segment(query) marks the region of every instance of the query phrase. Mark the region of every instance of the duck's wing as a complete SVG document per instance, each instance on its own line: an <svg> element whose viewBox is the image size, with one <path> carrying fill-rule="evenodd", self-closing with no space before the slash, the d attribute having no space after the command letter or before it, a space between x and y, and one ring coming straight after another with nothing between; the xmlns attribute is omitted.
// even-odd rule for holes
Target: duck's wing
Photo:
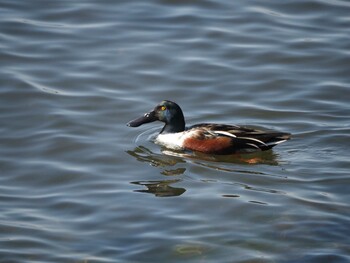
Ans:
<svg viewBox="0 0 350 263"><path fill-rule="evenodd" d="M199 128L205 130L209 132L226 132L227 136L229 134L241 138L250 138L259 140L267 144L274 143L287 140L291 138L291 134L287 133L270 130L266 130L254 129L249 127L234 125L217 124L207 123L200 124L194 125L188 129L194 129Z"/></svg>
<svg viewBox="0 0 350 263"><path fill-rule="evenodd" d="M191 134L185 142L185 146L189 149L203 152L219 154L229 154L239 152L243 152L262 151L270 149L276 145L289 139L290 139L291 134L273 131L264 131L240 126L204 123L205 124L198 124L190 127L187 131Z"/></svg>
<svg viewBox="0 0 350 263"><path fill-rule="evenodd" d="M252 152L266 150L270 149L272 146L268 145L261 141L257 139L251 138L237 137L234 135L225 131L212 131L197 127L194 129L188 130L184 136L183 140L183 144L184 148L189 150L201 152L209 154L231 154L241 152Z"/></svg>

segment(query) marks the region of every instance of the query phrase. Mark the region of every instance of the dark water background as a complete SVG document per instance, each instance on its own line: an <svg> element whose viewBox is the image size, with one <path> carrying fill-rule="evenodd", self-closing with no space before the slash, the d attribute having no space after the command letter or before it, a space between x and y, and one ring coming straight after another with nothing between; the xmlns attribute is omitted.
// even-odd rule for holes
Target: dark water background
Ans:
<svg viewBox="0 0 350 263"><path fill-rule="evenodd" d="M220 0L98 1L86 0L68 1L0 0L0 262L261 262L350 262L350 164L349 159L350 137L350 2L345 0L227 1ZM161 128L158 123L131 129L124 124L150 109L162 99L174 100L182 106L189 123L212 122L260 126L293 133L293 139L264 154L218 158L198 155L172 156L148 140Z"/></svg>

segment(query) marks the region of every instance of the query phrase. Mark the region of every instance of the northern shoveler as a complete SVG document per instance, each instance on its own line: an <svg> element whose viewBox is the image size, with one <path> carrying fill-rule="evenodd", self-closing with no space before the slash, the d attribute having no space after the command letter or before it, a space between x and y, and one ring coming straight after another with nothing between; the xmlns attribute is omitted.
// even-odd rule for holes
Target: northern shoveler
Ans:
<svg viewBox="0 0 350 263"><path fill-rule="evenodd" d="M177 150L188 150L201 152L209 154L229 154L247 152L263 151L268 150L278 144L290 139L291 134L287 133L272 131L264 131L240 126L208 123L197 124L187 128L185 126L185 121L183 113L180 107L172 101L164 100L151 111L145 114L141 117L131 121L127 125L131 127L137 127L143 124L158 121L164 122L165 124L159 135L155 138L155 143L162 145L170 149Z"/></svg>

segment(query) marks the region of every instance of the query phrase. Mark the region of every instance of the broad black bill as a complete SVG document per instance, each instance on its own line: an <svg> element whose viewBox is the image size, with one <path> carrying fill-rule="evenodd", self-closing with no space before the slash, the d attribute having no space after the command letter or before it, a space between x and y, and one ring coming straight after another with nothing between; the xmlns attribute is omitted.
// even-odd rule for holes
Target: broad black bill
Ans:
<svg viewBox="0 0 350 263"><path fill-rule="evenodd" d="M153 122L157 120L158 120L154 111L151 111L151 112L144 114L144 116L138 118L131 121L127 123L127 126L132 127L137 127L143 124Z"/></svg>

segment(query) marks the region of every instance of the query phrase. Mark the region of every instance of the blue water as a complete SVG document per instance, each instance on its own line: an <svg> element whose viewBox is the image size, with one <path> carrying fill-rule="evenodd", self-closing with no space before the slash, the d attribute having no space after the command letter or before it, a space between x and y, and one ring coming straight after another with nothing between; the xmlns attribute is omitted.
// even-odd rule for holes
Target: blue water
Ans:
<svg viewBox="0 0 350 263"><path fill-rule="evenodd" d="M342 0L278 1L184 1L170 0L148 1L98 1L86 0L68 1L0 0L0 262L283 262L350 262L350 196L349 191L350 105L350 2ZM159 122L135 128L126 127L126 123L151 109L163 99L176 101L183 109L188 124L207 122L249 125L293 133L292 140L279 145L271 151L249 155L217 157L193 153L182 155L172 153L152 143L152 139L162 127Z"/></svg>

